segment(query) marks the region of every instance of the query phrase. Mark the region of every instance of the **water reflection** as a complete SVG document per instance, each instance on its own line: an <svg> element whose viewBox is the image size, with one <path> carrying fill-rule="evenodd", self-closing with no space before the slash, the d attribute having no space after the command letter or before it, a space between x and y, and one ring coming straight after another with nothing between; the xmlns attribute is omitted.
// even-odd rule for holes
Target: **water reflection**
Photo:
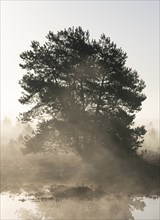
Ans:
<svg viewBox="0 0 160 220"><path fill-rule="evenodd" d="M143 198L138 198L140 199L143 201L144 199L145 203L145 208L143 209L134 209L132 212L132 213L134 217L134 218L138 220L139 219L151 220L151 219L155 220L159 220L160 218L160 197L154 196L145 198L144 196L143 200L142 199Z"/></svg>
<svg viewBox="0 0 160 220"><path fill-rule="evenodd" d="M44 199L38 199L33 196L28 196L24 194L14 195L7 193L5 194L1 194L1 219L5 220L16 219L26 220L27 219L90 219L124 219L128 220L139 219L159 219L158 206L159 208L159 199L147 198L143 197L135 198L124 195L106 195L100 198L86 199L79 199L75 198L69 199L70 198L62 199L58 200L51 197Z"/></svg>

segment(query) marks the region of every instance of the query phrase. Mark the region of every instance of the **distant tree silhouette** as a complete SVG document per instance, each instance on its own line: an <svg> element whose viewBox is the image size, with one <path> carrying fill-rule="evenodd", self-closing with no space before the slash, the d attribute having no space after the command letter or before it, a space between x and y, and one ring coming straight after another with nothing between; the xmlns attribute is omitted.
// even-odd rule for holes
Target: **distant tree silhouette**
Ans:
<svg viewBox="0 0 160 220"><path fill-rule="evenodd" d="M12 125L11 120L7 117L6 116L2 122L2 125L3 127L11 129Z"/></svg>
<svg viewBox="0 0 160 220"><path fill-rule="evenodd" d="M19 116L23 122L34 120L38 121L37 131L34 136L27 139L26 144L26 150L29 152L34 152L59 149L57 150L73 149L83 156L90 155L98 148L102 148L115 151L124 155L133 155L142 144L145 131L144 126L138 127L133 127L136 112L140 111L142 102L147 98L142 92L145 87L144 81L140 79L138 73L134 70L125 66L127 55L108 38L103 33L98 41L90 39L89 31L84 31L81 27L62 30L56 33L50 32L47 36L47 42L42 45L36 41L32 41L30 50L23 52L20 56L24 62L20 66L27 71L19 83L24 91L21 98L19 100L21 104L31 104L31 109Z"/></svg>

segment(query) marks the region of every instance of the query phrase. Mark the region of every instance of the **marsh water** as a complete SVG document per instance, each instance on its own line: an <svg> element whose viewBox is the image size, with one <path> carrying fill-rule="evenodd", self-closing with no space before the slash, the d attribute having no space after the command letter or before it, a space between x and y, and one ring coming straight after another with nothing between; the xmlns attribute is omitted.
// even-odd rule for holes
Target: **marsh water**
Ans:
<svg viewBox="0 0 160 220"><path fill-rule="evenodd" d="M76 196L64 197L65 196L54 197L46 187L44 189L45 193L40 192L36 193L28 193L22 189L19 193L5 192L1 193L1 220L14 220L22 219L20 220L37 219L57 219L114 219L121 220L119 219L128 220L134 219L137 220L152 220L150 219L157 220L160 218L160 212L159 208L160 202L160 197L154 196L150 197L142 196L132 196L121 194L106 194L99 196L92 197L86 196L83 198L77 198ZM62 192L58 195L62 195Z"/></svg>

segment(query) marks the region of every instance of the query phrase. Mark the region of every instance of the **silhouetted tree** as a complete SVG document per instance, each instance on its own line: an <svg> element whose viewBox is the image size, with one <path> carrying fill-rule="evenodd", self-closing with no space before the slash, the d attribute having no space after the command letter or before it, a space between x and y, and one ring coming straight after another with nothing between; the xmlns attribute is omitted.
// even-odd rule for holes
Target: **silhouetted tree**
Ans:
<svg viewBox="0 0 160 220"><path fill-rule="evenodd" d="M31 50L23 52L20 56L24 63L19 65L26 70L26 74L24 74L20 84L24 91L19 101L23 104L31 104L31 109L20 115L21 120L24 122L36 119L38 122L37 130L32 138L28 138L26 142L26 149L33 152L51 150L73 149L84 156L91 154L99 147L105 148L111 150L120 150L117 152L127 155L133 154L142 143L145 132L144 126L134 128L134 121L136 112L140 111L142 103L146 98L142 91L145 86L144 80L139 79L138 73L134 70L125 66L127 55L108 38L103 33L98 41L94 40L90 40L89 31L83 31L81 27L77 28L71 28L60 31L56 33L50 32L47 36L47 42L42 45L36 41L32 41L31 46Z"/></svg>

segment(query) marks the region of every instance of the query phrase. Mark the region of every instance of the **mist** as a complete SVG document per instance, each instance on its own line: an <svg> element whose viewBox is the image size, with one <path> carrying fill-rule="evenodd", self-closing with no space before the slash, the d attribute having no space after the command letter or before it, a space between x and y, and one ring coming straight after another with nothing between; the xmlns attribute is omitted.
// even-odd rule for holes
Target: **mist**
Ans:
<svg viewBox="0 0 160 220"><path fill-rule="evenodd" d="M146 169L146 164L142 166L140 161L136 159L135 163L130 163L129 160L124 160L116 154L114 154L101 148L92 156L92 160L85 160L73 151L67 152L46 152L25 154L23 151L25 149L24 140L24 136L32 134L34 130L31 124L23 125L19 123L13 126L8 118L2 122L1 151L1 193L10 192L16 203L16 207L21 207L14 218L31 219L35 219L39 218L48 219L63 219L103 219L107 217L110 219L136 219L132 216L136 216L137 210L145 210L146 205L141 196L150 197L156 195L155 200L159 194L158 179L157 171L153 171L154 167ZM156 129L150 123L145 138L143 146L139 152L140 157L149 164L154 166L157 163L159 155L158 134ZM14 206L5 194L6 203L11 207ZM2 206L2 217L7 215L4 208ZM12 213L7 219L11 218L16 214ZM140 173L136 166L142 167ZM155 177L157 174L157 180Z"/></svg>
<svg viewBox="0 0 160 220"><path fill-rule="evenodd" d="M14 127L9 119L5 119L2 123L1 146L1 153L2 167L1 171L2 183L2 189L12 182L16 186L23 184L36 182L43 184L44 182L48 184L57 183L75 185L73 184L82 185L92 185L104 187L113 186L114 183L118 183L119 189L124 188L127 190L133 189L134 182L135 178L138 182L139 174L135 164L133 162L130 166L129 163L130 158L124 160L116 154L110 151L105 150L101 147L93 153L89 160L81 157L79 155L72 151L65 152L61 151L33 153L25 154L24 151L25 147L24 142L24 137L31 135L34 130L30 124L24 125L17 123ZM142 147L138 153L143 160L154 164L158 163L159 155L159 142L158 131L150 124L147 126L148 130L145 136L145 140ZM135 192L139 187L144 189L144 183L142 183L134 186ZM127 180L126 186L124 187L124 182Z"/></svg>

